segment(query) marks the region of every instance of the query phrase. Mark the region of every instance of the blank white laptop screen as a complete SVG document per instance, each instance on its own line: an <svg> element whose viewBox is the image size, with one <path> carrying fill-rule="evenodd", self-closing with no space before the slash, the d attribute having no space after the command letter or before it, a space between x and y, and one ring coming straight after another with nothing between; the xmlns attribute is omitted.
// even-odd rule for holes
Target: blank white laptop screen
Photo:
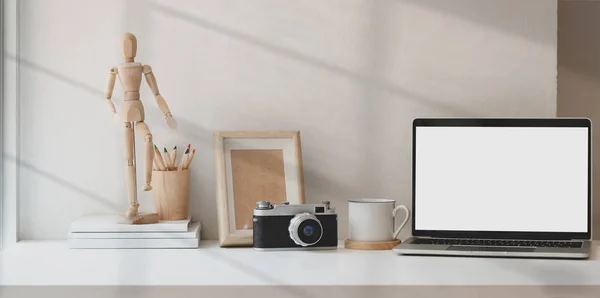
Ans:
<svg viewBox="0 0 600 298"><path fill-rule="evenodd" d="M436 127L416 127L415 148L415 230L463 231L571 232L587 232L588 200L588 128L580 127Z"/></svg>

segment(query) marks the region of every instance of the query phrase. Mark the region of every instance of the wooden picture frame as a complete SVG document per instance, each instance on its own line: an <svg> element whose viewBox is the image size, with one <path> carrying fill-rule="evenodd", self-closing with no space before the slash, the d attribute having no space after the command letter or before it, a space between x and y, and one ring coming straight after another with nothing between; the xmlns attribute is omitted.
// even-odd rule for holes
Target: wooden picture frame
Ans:
<svg viewBox="0 0 600 298"><path fill-rule="evenodd" d="M305 199L301 146L299 131L219 131L214 133L215 164L219 241L221 247L242 246L252 246L253 242L252 225L252 210L256 207L256 202L265 200L278 204L286 200L291 204L303 204Z"/></svg>

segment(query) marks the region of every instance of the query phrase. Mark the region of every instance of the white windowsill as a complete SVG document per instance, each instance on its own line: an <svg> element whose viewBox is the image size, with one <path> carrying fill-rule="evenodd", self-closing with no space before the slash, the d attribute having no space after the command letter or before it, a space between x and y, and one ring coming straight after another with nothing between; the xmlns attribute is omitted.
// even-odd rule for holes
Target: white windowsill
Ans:
<svg viewBox="0 0 600 298"><path fill-rule="evenodd" d="M23 241L0 253L0 285L205 285L540 285L600 285L600 262L598 258L598 241L594 246L595 252L590 260L551 260L399 256L389 251L359 251L342 249L343 242L337 251L298 251L258 252L248 248L219 248L216 241L202 241L199 249L129 250L70 250L66 241Z"/></svg>

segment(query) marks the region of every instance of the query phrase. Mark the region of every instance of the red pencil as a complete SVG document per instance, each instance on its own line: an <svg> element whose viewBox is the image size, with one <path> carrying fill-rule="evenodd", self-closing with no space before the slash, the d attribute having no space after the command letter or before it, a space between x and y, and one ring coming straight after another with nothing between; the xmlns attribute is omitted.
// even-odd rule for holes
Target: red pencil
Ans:
<svg viewBox="0 0 600 298"><path fill-rule="evenodd" d="M193 149L191 153L190 155L189 153L189 157L186 165L184 168L184 169L188 169L194 157L195 151L197 150Z"/></svg>

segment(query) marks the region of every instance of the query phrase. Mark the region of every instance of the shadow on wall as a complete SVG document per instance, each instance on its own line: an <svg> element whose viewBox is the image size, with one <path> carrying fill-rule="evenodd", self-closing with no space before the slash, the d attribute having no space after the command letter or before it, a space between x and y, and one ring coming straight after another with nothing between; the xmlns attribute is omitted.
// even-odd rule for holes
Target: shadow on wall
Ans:
<svg viewBox="0 0 600 298"><path fill-rule="evenodd" d="M29 163L22 160L17 160L16 157L8 155L3 155L4 160L16 163L17 167L28 170L33 173L56 184L71 190L79 194L83 197L93 201L116 213L118 213L122 208L112 202L99 194L92 192L54 174L55 173L48 172L37 167Z"/></svg>
<svg viewBox="0 0 600 298"><path fill-rule="evenodd" d="M262 51L309 66L318 71L323 71L331 75L346 78L355 82L362 89L363 107L357 125L359 129L357 135L366 136L359 145L363 159L349 161L357 164L365 172L377 173L389 162L382 159L380 152L376 152L377 147L372 144L385 144L387 135L371 133L387 126L386 117L375 117L381 115L390 104L384 99L392 97L397 100L406 100L432 109L446 116L457 116L464 117L485 116L485 113L471 111L466 107L421 95L390 83L384 77L385 64L388 57L386 51L388 45L386 40L388 24L387 12L393 1L372 1L369 6L369 30L365 69L357 72L271 42L205 19L186 11L154 2L150 7L154 12L183 21L188 24L231 38ZM320 171L306 158L311 154L305 154L304 171L311 173L306 181L306 190L308 201L317 202L331 197L344 198L350 198L358 194L355 190L367 190L371 193L384 193L388 186L375 176L369 175L357 180L361 181L341 192L326 191L322 188L311 183L325 177L327 173L318 179L311 179ZM294 123L296 129L300 129L304 124ZM324 154L321 147L318 154ZM282 119L282 123L287 123L286 119Z"/></svg>
<svg viewBox="0 0 600 298"><path fill-rule="evenodd" d="M334 65L307 55L293 51L232 29L228 28L193 15L187 12L178 10L171 7L165 6L154 2L151 7L158 12L168 16L182 20L186 22L210 31L224 35L260 49L295 61L303 63L327 72L333 75L340 76L352 79L361 84L365 83L369 85L374 85L381 90L395 95L404 99L410 99L420 103L456 116L467 116L472 113L468 112L466 108L457 107L453 105L448 105L436 100L424 97L394 85L385 82L381 79L376 79L371 74L367 75L357 73L339 66ZM374 11L384 11L380 6L379 1L375 1ZM373 102L370 98L366 100Z"/></svg>
<svg viewBox="0 0 600 298"><path fill-rule="evenodd" d="M593 123L600 123L600 38L600 29L600 1L558 1L558 8L558 86L557 115L563 117L589 117ZM600 165L600 146L597 146L600 135L600 131L596 125L593 130L592 138L595 157L592 168L597 169ZM600 238L600 205L595 197L592 202L595 207L593 217L597 220L593 223L594 239ZM593 189L600 190L600 175L593 175Z"/></svg>
<svg viewBox="0 0 600 298"><path fill-rule="evenodd" d="M45 171L40 169L29 163L22 161L17 161L13 156L9 156L5 155L5 159L15 162L17 162L17 166L27 169L33 172L42 177L76 192L98 203L115 212L119 212L121 211L118 205L111 202L103 196L80 187L50 172Z"/></svg>
<svg viewBox="0 0 600 298"><path fill-rule="evenodd" d="M518 0L489 1L473 0L455 0L451 1L441 0L394 0L417 6L438 11L441 13L453 15L457 17L474 23L480 26L484 26L492 29L506 32L510 34L520 36L525 39L549 45L555 45L556 36L552 32L548 30L547 34L542 34L538 27L530 25L533 24L544 24L548 15L555 15L556 11L547 4L551 1L543 0L530 0L526 1Z"/></svg>

